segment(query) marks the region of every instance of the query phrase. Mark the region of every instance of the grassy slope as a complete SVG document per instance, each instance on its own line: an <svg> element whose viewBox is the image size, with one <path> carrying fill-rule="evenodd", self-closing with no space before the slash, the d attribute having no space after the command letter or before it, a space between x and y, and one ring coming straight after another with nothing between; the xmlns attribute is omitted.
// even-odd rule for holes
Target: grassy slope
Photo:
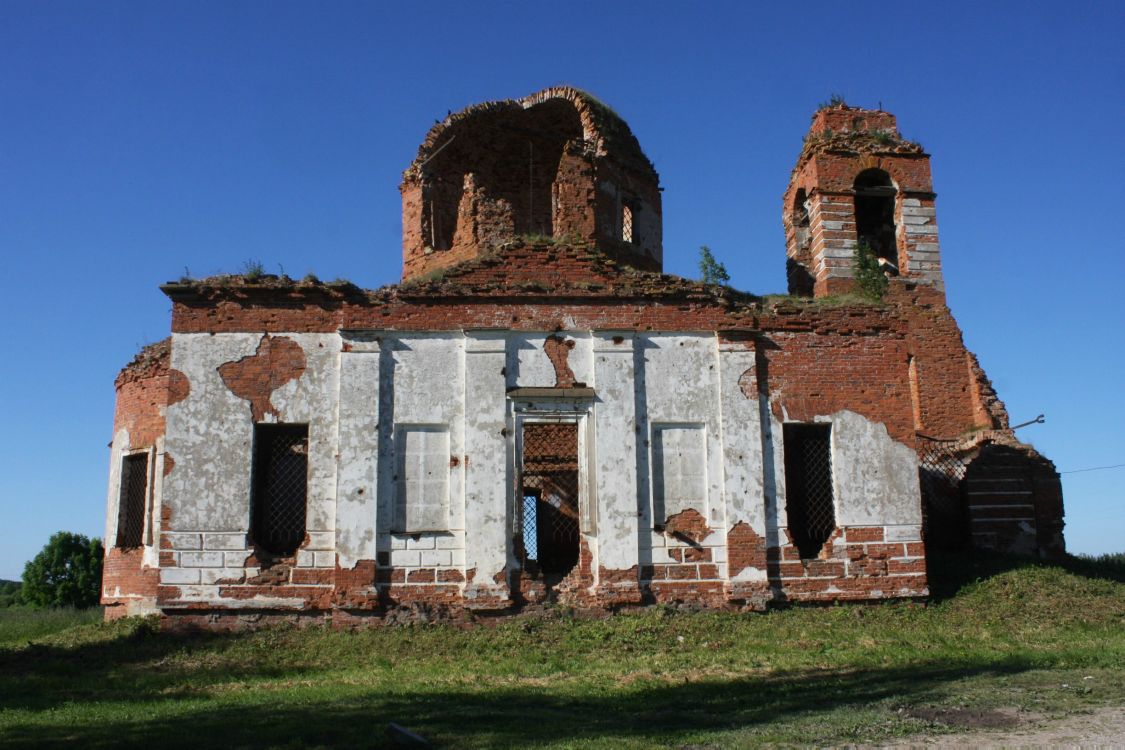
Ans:
<svg viewBox="0 0 1125 750"><path fill-rule="evenodd" d="M570 618L565 613L508 619L493 627L461 629L445 626L373 629L361 632L273 629L235 636L170 637L139 621L73 627L30 645L0 644L0 744L57 747L80 739L86 747L150 741L164 747L220 745L235 747L381 746L387 721L396 721L448 747L641 747L701 744L728 747L768 742L827 743L874 741L936 728L911 714L930 707L1010 707L1045 715L1125 700L1125 586L1094 564L1076 574L1059 567L992 561L989 568L957 568L930 607L911 604L790 609L762 615L683 613L660 609L599 620ZM983 572L988 578L960 586Z"/></svg>
<svg viewBox="0 0 1125 750"><path fill-rule="evenodd" d="M101 608L78 610L71 608L44 610L21 606L0 609L0 648L9 648L24 644L31 640L51 635L75 626L101 622L102 617Z"/></svg>

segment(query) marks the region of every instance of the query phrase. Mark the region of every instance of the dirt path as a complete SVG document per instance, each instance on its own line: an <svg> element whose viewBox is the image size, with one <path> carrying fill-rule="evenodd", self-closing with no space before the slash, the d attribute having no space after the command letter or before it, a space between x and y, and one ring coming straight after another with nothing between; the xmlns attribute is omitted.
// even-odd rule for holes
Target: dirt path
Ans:
<svg viewBox="0 0 1125 750"><path fill-rule="evenodd" d="M1125 748L1125 707L1106 707L1054 721L1017 716L1014 712L1009 716L1021 726L989 729L977 729L957 734L918 737L916 741L896 747L937 747L941 748L986 747L1092 747Z"/></svg>

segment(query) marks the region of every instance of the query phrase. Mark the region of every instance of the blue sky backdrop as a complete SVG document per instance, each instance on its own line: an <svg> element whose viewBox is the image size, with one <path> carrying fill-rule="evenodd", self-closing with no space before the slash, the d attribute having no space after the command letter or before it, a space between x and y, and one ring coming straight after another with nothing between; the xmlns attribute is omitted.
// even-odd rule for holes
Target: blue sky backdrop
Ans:
<svg viewBox="0 0 1125 750"><path fill-rule="evenodd" d="M710 245L738 288L761 294L785 291L781 196L815 107L837 92L856 105L887 108L898 116L901 131L931 152L949 304L1017 424L1045 412L1048 422L1019 431L1065 471L1125 463L1125 309L1122 220L1125 203L1125 4L1114 2L913 3L431 2L426 3L152 2L7 2L0 4L0 302L4 328L0 375L0 496L5 542L0 548L0 577L15 578L56 529L102 535L116 373L140 346L167 335L170 304L156 286L179 276L236 271L250 258L298 277L310 272L375 288L396 281L401 271L399 181L428 128L450 110L564 83L587 89L614 107L631 125L663 183L666 271L694 277L699 245ZM1094 553L1125 550L1125 468L1063 474L1070 550Z"/></svg>

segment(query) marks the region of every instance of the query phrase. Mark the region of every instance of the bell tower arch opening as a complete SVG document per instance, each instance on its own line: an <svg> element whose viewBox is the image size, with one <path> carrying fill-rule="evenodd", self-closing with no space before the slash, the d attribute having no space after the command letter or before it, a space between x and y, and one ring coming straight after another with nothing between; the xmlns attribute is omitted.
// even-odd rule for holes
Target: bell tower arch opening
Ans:
<svg viewBox="0 0 1125 750"><path fill-rule="evenodd" d="M861 171L854 181L854 199L855 221L857 240L871 248L883 269L898 274L897 232L895 219L897 190L889 174L881 169L872 168Z"/></svg>

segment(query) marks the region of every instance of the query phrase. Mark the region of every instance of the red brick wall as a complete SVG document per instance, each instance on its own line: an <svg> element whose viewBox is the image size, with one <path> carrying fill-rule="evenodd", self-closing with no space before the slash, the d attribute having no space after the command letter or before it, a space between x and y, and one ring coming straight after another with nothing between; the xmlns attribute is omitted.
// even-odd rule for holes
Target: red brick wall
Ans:
<svg viewBox="0 0 1125 750"><path fill-rule="evenodd" d="M170 395L179 399L187 396L186 382L182 381L182 374L169 369L170 338L144 348L131 363L121 371L115 382L117 391L114 422L114 433L123 428L128 431L130 451L153 447L165 431L164 409L169 402ZM154 597L159 583L159 571L142 565L143 548L119 549L112 546L115 540L107 539L102 584L102 602L106 607L106 618L111 619L125 614L125 604L140 597ZM159 523L154 523L155 533L159 535ZM170 383L175 386L170 393Z"/></svg>

